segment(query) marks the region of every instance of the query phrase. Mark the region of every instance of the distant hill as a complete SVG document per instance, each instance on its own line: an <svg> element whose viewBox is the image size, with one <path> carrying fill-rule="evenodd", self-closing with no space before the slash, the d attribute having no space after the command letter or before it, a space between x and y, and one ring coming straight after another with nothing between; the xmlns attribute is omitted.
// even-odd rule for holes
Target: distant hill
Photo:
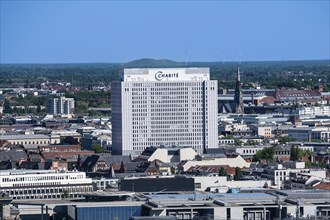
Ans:
<svg viewBox="0 0 330 220"><path fill-rule="evenodd" d="M148 58L142 58L144 59L140 59L129 62L125 64L125 67L174 67L178 66L179 63L178 62L166 59L159 59L159 60Z"/></svg>

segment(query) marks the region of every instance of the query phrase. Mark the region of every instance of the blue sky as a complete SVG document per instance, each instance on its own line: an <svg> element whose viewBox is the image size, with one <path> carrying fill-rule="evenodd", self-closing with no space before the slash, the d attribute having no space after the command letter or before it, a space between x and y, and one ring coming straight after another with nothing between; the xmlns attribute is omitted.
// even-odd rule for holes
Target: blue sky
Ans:
<svg viewBox="0 0 330 220"><path fill-rule="evenodd" d="M329 26L329 0L318 1L189 1L15 1L1 1L0 30L0 63L76 63L117 62L122 63L141 58L170 59L177 61L249 61L282 60L329 59Z"/></svg>

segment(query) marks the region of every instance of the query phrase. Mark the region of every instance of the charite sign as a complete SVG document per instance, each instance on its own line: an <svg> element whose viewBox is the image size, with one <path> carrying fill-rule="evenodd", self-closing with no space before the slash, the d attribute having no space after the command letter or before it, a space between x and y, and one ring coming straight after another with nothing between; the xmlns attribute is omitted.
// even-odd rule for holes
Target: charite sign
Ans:
<svg viewBox="0 0 330 220"><path fill-rule="evenodd" d="M179 73L164 73L161 71L157 71L155 74L155 79L159 81L160 81L164 78L177 78L179 77Z"/></svg>

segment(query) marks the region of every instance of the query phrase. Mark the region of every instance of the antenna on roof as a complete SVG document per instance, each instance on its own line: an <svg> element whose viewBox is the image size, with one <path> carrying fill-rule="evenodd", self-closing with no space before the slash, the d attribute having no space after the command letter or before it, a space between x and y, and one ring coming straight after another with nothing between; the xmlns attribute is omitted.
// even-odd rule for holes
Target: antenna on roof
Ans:
<svg viewBox="0 0 330 220"><path fill-rule="evenodd" d="M242 53L243 52L239 51L239 65L241 65L241 61Z"/></svg>
<svg viewBox="0 0 330 220"><path fill-rule="evenodd" d="M223 50L222 53L222 62L224 65L225 61L225 54L226 50Z"/></svg>
<svg viewBox="0 0 330 220"><path fill-rule="evenodd" d="M287 55L286 51L284 51L283 56L283 62L286 63L286 53Z"/></svg>
<svg viewBox="0 0 330 220"><path fill-rule="evenodd" d="M188 59L188 51L189 50L185 49L185 64L187 67Z"/></svg>
<svg viewBox="0 0 330 220"><path fill-rule="evenodd" d="M157 54L156 55L156 59L159 60L159 49L158 47L156 52Z"/></svg>

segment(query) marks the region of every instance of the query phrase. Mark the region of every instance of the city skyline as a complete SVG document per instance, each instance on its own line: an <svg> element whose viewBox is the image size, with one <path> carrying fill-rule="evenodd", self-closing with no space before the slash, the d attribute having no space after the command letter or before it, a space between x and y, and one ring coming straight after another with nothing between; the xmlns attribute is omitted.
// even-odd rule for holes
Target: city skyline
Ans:
<svg viewBox="0 0 330 220"><path fill-rule="evenodd" d="M142 58L169 59L181 62L206 61L212 62L245 61L299 60L329 59L329 1L296 1L292 2L282 1L278 2L240 1L231 2L223 1L181 1L177 2L171 1L152 2L146 1L101 1L97 2L83 1L58 2L10 1L1 1L0 63L123 63Z"/></svg>

